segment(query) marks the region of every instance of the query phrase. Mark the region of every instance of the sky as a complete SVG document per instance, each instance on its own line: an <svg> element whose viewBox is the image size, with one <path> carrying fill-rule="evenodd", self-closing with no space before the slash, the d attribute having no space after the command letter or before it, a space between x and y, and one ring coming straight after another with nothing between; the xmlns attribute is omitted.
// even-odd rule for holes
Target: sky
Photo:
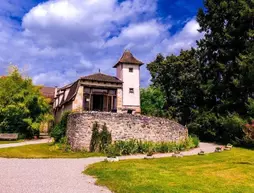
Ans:
<svg viewBox="0 0 254 193"><path fill-rule="evenodd" d="M115 75L115 71L112 67L119 59L126 48L131 51L135 57L145 63L141 69L141 86L144 87L148 86L150 82L150 75L145 65L154 60L159 53L165 55L174 54L178 54L181 49L188 49L196 46L196 41L203 37L198 31L199 26L195 18L198 10L203 7L203 0L47 0L2 0L0 6L0 75L5 75L10 64L18 66L26 76L30 76L35 84L50 86L63 86L76 80L80 77L100 71L106 74Z"/></svg>

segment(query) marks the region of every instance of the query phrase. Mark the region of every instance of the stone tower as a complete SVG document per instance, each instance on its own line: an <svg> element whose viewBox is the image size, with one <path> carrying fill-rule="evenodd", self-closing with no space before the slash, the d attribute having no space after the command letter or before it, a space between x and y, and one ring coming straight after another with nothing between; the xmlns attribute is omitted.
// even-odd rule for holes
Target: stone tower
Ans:
<svg viewBox="0 0 254 193"><path fill-rule="evenodd" d="M114 66L117 70L117 78L119 78L122 82L123 80L122 99L122 107L123 111L125 111L137 113L141 113L140 104L140 68L143 64L144 63L135 58L129 50L126 50L123 54L119 61Z"/></svg>

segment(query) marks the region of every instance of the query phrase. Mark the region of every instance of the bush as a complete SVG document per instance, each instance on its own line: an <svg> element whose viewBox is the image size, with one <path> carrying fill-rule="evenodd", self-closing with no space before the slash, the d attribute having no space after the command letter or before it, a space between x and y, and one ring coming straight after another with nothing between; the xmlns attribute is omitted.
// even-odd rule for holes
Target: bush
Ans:
<svg viewBox="0 0 254 193"><path fill-rule="evenodd" d="M71 112L68 111L64 113L62 117L60 122L54 126L52 130L50 135L54 138L55 142L59 142L61 139L62 138L66 136L67 122L68 117Z"/></svg>
<svg viewBox="0 0 254 193"><path fill-rule="evenodd" d="M219 134L222 137L220 141L224 142L225 143L231 143L234 145L240 144L244 136L243 128L246 122L237 114L231 114L229 115L220 119L221 127L222 127Z"/></svg>
<svg viewBox="0 0 254 193"><path fill-rule="evenodd" d="M106 124L103 125L101 133L99 130L99 125L96 121L93 125L92 131L92 135L90 143L90 152L101 152L105 151L105 150L112 142L112 138L111 134L108 130Z"/></svg>
<svg viewBox="0 0 254 193"><path fill-rule="evenodd" d="M154 143L156 142L145 141L145 142L133 139L126 141L116 141L114 144L110 145L106 148L106 152L107 154L111 154L115 153L115 155L128 155L140 153L144 154L145 153L152 153L150 152L157 153L166 153L170 152L181 151L193 148L198 146L199 142L199 141L197 137L190 137L186 140L178 143L168 142Z"/></svg>
<svg viewBox="0 0 254 193"><path fill-rule="evenodd" d="M110 145L112 142L112 138L111 134L108 130L106 124L104 124L102 128L102 130L100 134L99 133L100 141L100 151L104 151L108 145Z"/></svg>
<svg viewBox="0 0 254 193"><path fill-rule="evenodd" d="M199 136L200 138L201 139L205 141L215 141L218 135L219 122L218 118L215 113L207 112L201 112L197 114L195 120L193 120L193 122L187 125L188 130L189 128L189 133L192 134Z"/></svg>
<svg viewBox="0 0 254 193"><path fill-rule="evenodd" d="M100 139L99 126L97 122L96 121L93 125L92 131L92 135L90 145L90 152L94 152L99 151L100 141Z"/></svg>
<svg viewBox="0 0 254 193"><path fill-rule="evenodd" d="M199 139L196 135L192 135L190 136L193 142L194 146L195 147L199 147L200 140Z"/></svg>
<svg viewBox="0 0 254 193"><path fill-rule="evenodd" d="M254 147L254 122L253 119L251 124L247 124L244 126L243 131L245 134L244 139L244 143L245 145L250 147Z"/></svg>
<svg viewBox="0 0 254 193"><path fill-rule="evenodd" d="M105 152L107 156L108 157L115 158L116 156L120 156L120 154L121 156L120 151L116 145L110 144L112 145L108 145L105 150Z"/></svg>

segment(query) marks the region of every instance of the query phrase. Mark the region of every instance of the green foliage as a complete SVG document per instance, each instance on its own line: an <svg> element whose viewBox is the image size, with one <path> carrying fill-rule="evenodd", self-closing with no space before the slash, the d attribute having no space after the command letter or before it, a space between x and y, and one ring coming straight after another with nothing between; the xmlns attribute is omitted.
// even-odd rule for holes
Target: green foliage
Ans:
<svg viewBox="0 0 254 193"><path fill-rule="evenodd" d="M204 111L196 114L195 121L187 125L187 129L188 128L190 133L198 136L202 139L206 141L214 140L216 138L217 134L218 125L219 125L217 116L213 113Z"/></svg>
<svg viewBox="0 0 254 193"><path fill-rule="evenodd" d="M166 103L165 95L161 92L159 88L151 87L147 87L149 88L142 88L141 91L141 104L142 114L152 116L164 116L165 112L164 110L164 106Z"/></svg>
<svg viewBox="0 0 254 193"><path fill-rule="evenodd" d="M96 122L93 124L92 133L90 145L90 152L95 152L97 151L98 153L99 149L100 143L100 138L99 127L98 122Z"/></svg>
<svg viewBox="0 0 254 193"><path fill-rule="evenodd" d="M166 153L170 152L187 150L198 146L199 145L199 141L197 137L196 138L192 137L190 137L186 140L178 143L168 142L163 142L157 143L149 141L142 141L133 139L126 141L117 141L113 144L107 147L105 151L106 152L108 156L112 156L114 152L114 156L129 155L140 153L142 154L154 152L152 153Z"/></svg>
<svg viewBox="0 0 254 193"><path fill-rule="evenodd" d="M93 125L92 131L92 135L90 143L90 152L103 152L107 147L108 146L112 143L112 138L111 134L108 130L106 124L103 125L101 132L99 130L99 125L96 121Z"/></svg>
<svg viewBox="0 0 254 193"><path fill-rule="evenodd" d="M107 157L115 158L115 157L120 155L120 149L119 151L118 146L111 144L112 145L108 145L105 150Z"/></svg>
<svg viewBox="0 0 254 193"><path fill-rule="evenodd" d="M199 147L200 140L199 139L196 135L191 135L190 138L191 138L194 145L194 147Z"/></svg>
<svg viewBox="0 0 254 193"><path fill-rule="evenodd" d="M172 55L165 57L159 54L153 62L147 65L152 77L152 86L160 89L165 95L166 101L163 107L163 111L166 111L169 116L184 125L188 125L189 131L197 135L203 140L212 141L229 142L235 144L242 144L245 138L243 131L243 123L246 123L254 117L254 45L254 25L253 21L254 1L246 0L229 1L227 0L204 0L204 9L200 9L197 16L197 20L200 26L200 32L204 33L204 38L198 41L198 45L196 50L192 49L188 51L181 51L179 55ZM155 107L159 110L162 108ZM154 109L151 111L156 112Z"/></svg>
<svg viewBox="0 0 254 193"><path fill-rule="evenodd" d="M162 102L162 99L160 103L164 102L162 106L167 113L169 117L174 119L185 125L192 117L192 109L196 109L196 105L200 100L201 95L200 92L200 78L198 66L198 63L195 57L196 51L193 49L189 51L181 51L180 56L171 55L165 58L161 55L158 55L155 61L147 65L147 67L151 74L152 78L152 82L155 87L161 89L165 94L165 98Z"/></svg>
<svg viewBox="0 0 254 193"><path fill-rule="evenodd" d="M39 130L40 124L43 119L44 115L49 112L49 101L42 96L40 92L40 87L33 85L31 78L22 77L17 68L15 67L11 67L11 70L8 76L0 78L0 133L18 133L22 136L26 138L31 138L35 135L39 136Z"/></svg>
<svg viewBox="0 0 254 193"><path fill-rule="evenodd" d="M67 111L62 115L61 121L60 122L56 124L52 130L50 135L54 138L55 142L59 142L60 140L66 136L67 122L68 117L71 112Z"/></svg>
<svg viewBox="0 0 254 193"><path fill-rule="evenodd" d="M102 131L100 133L100 142L101 140L100 147L100 151L104 151L108 145L110 145L112 142L112 138L111 134L108 130L106 124L104 124L102 128Z"/></svg>
<svg viewBox="0 0 254 193"><path fill-rule="evenodd" d="M62 137L59 141L59 143L56 143L52 145L49 149L49 151L54 151L59 150L59 151L61 150L63 152L72 152L71 149L71 147L68 143L67 137Z"/></svg>
<svg viewBox="0 0 254 193"><path fill-rule="evenodd" d="M241 144L241 140L243 139L244 135L243 128L246 122L237 114L231 114L227 116L222 118L220 122L222 126L222 129L218 132L221 132L217 135L221 135L222 138L221 141L228 142L234 145Z"/></svg>

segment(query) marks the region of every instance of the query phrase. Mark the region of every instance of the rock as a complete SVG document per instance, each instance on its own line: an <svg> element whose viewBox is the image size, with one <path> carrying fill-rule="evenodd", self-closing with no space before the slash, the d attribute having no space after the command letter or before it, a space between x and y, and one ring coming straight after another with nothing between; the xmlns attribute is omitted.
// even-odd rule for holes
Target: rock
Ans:
<svg viewBox="0 0 254 193"><path fill-rule="evenodd" d="M200 155L205 155L205 152L203 151L201 151L197 154Z"/></svg>
<svg viewBox="0 0 254 193"><path fill-rule="evenodd" d="M172 157L181 158L184 156L180 153L180 154L173 153L175 154L172 154Z"/></svg>
<svg viewBox="0 0 254 193"><path fill-rule="evenodd" d="M119 158L117 157L114 158L108 157L105 159L105 161L110 162L118 162L119 160Z"/></svg>
<svg viewBox="0 0 254 193"><path fill-rule="evenodd" d="M144 159L154 159L154 156L145 156Z"/></svg>

